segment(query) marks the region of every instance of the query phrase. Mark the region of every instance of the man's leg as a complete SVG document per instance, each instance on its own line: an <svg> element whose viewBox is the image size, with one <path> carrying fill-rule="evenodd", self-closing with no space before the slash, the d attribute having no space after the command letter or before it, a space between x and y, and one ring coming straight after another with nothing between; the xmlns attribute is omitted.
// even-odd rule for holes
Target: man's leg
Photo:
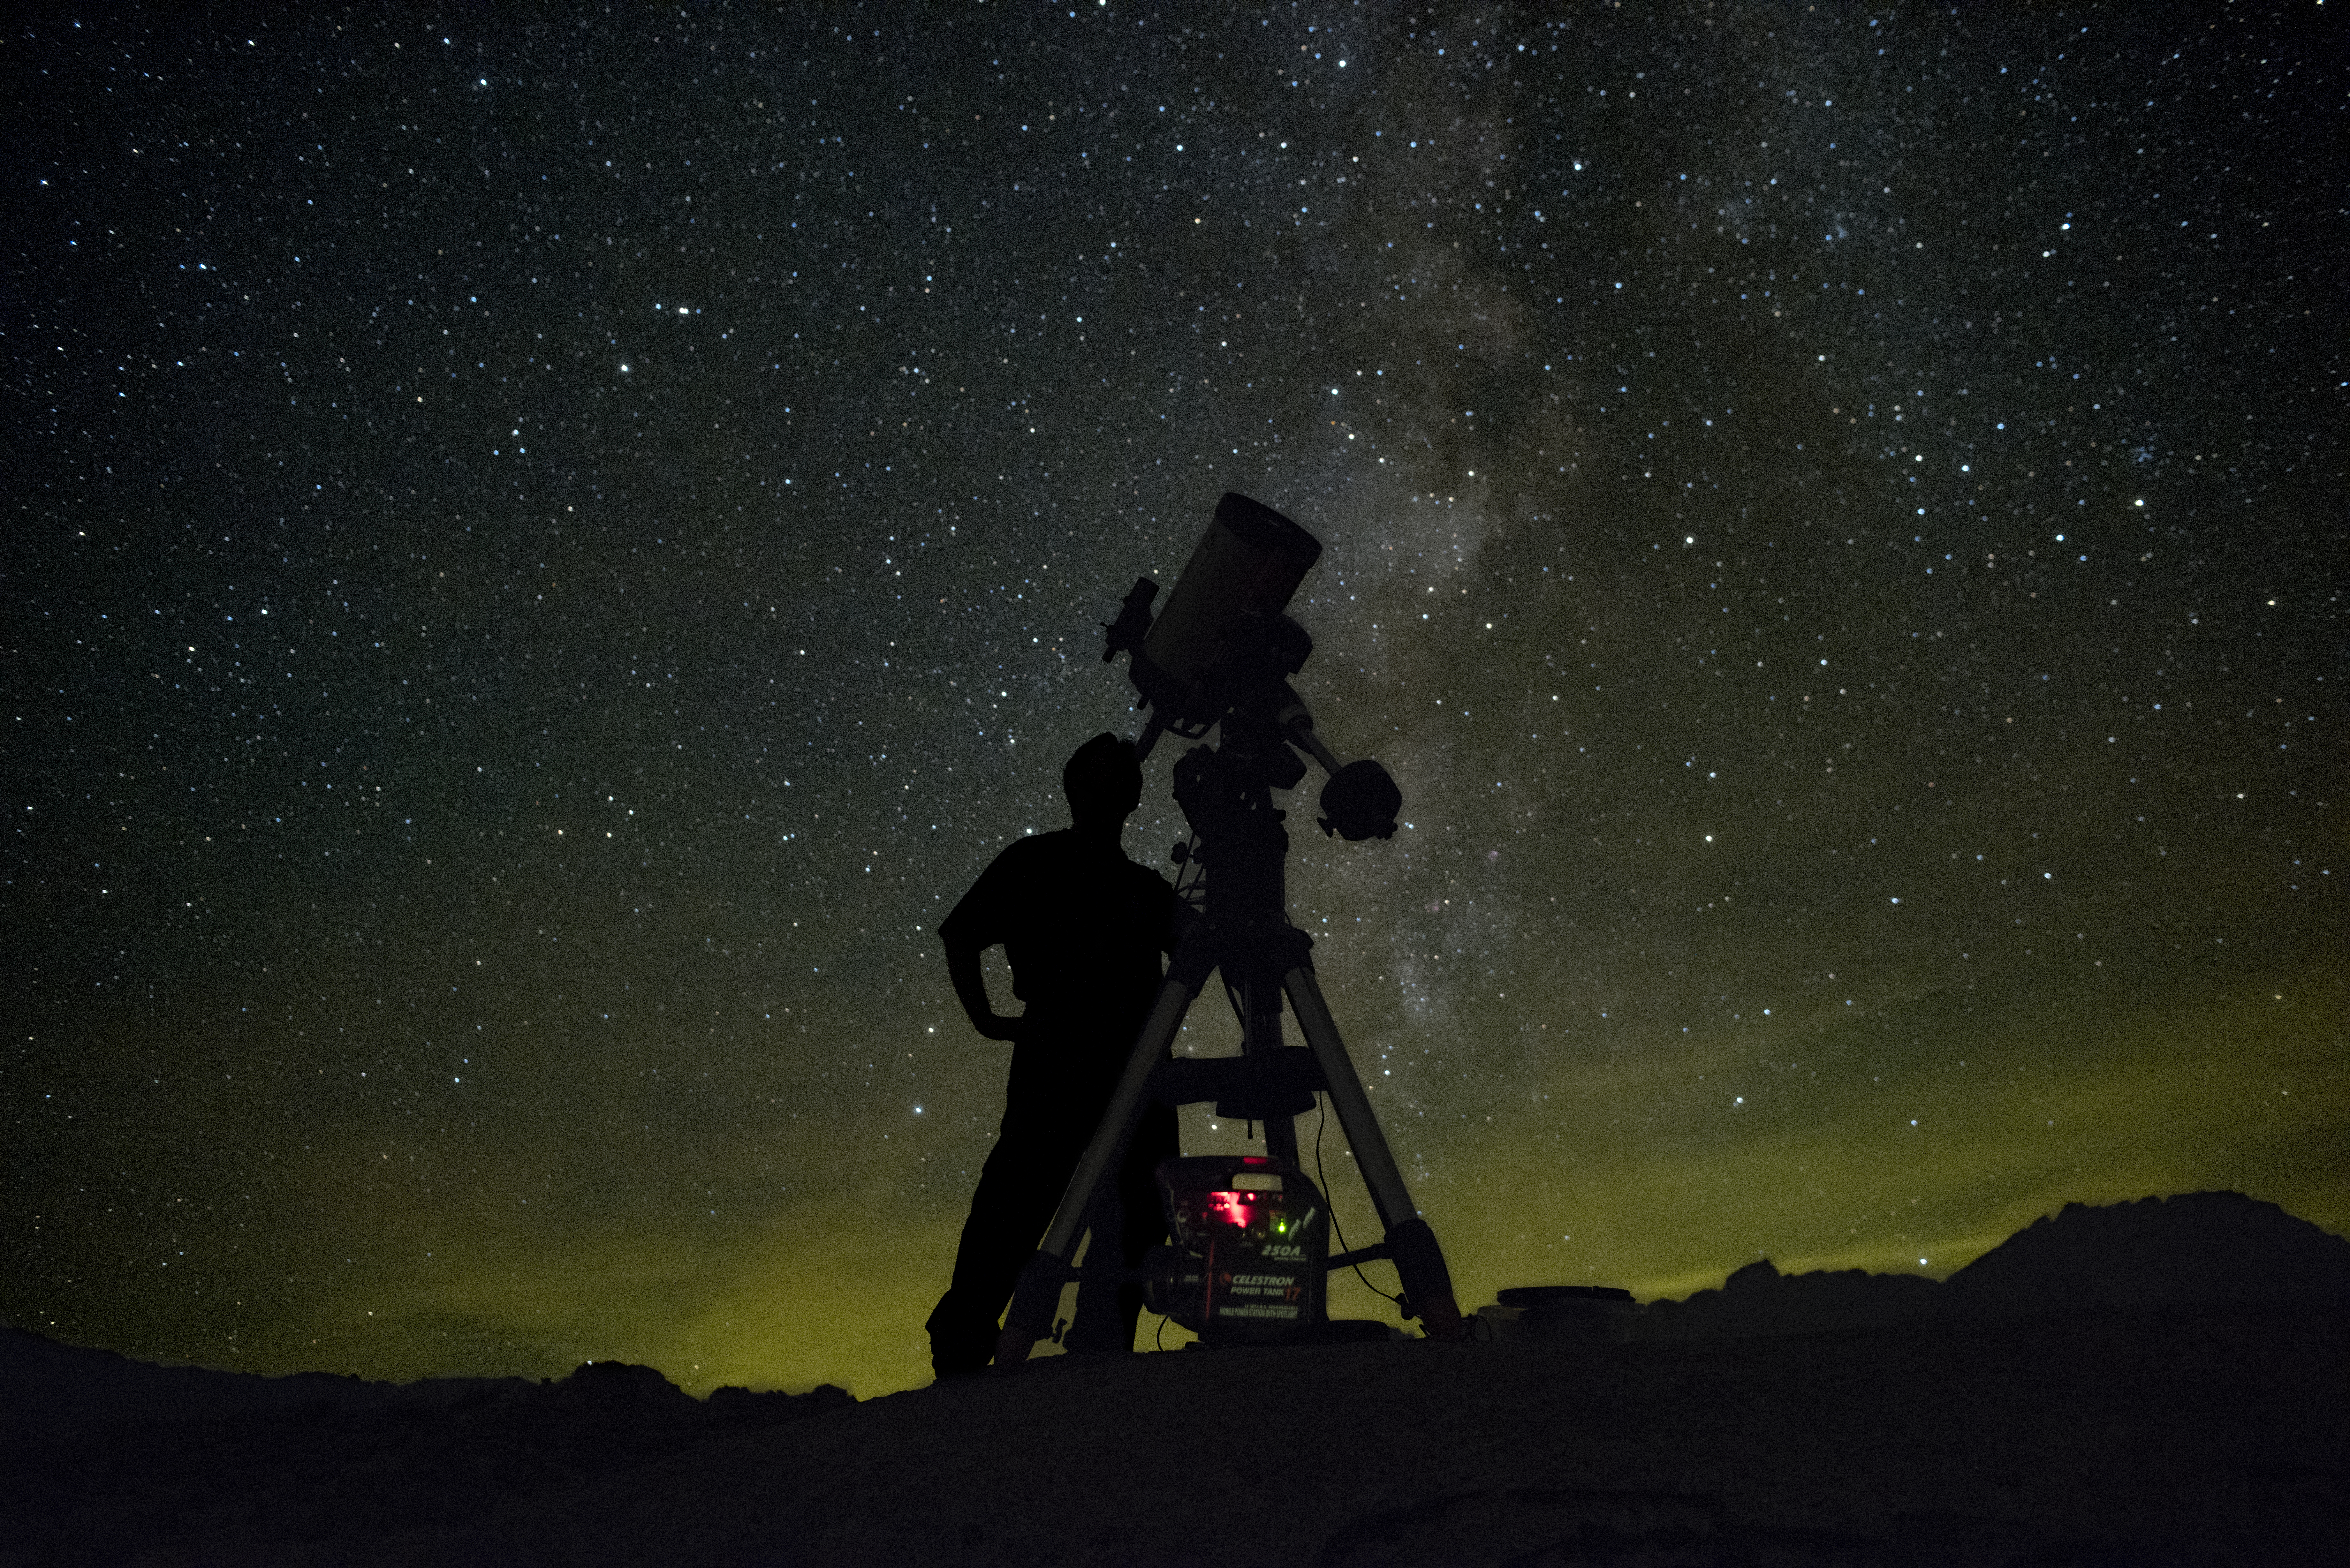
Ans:
<svg viewBox="0 0 2350 1568"><path fill-rule="evenodd" d="M1119 1173L1118 1187L1122 1210L1121 1249L1127 1268L1137 1267L1149 1249L1168 1240L1170 1234L1154 1176L1159 1162L1180 1154L1178 1114L1173 1107L1155 1102L1145 1110ZM1119 1347L1131 1350L1144 1300L1140 1284L1126 1284L1119 1288L1118 1301L1123 1334Z"/></svg>
<svg viewBox="0 0 2350 1568"><path fill-rule="evenodd" d="M1024 1265L1052 1219L1072 1169L1093 1129L1089 1127L1069 1127L1062 1117L1025 1114L1016 1107L1007 1110L995 1146L984 1165L960 1241L951 1283L927 1321L935 1375L944 1377L983 1370L993 1356L1001 1317Z"/></svg>

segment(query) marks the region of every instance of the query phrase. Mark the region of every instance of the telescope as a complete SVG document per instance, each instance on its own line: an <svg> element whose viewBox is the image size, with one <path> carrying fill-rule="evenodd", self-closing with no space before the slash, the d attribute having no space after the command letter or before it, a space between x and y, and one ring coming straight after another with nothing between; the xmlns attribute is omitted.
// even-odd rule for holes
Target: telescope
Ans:
<svg viewBox="0 0 2350 1568"><path fill-rule="evenodd" d="M1401 794L1380 763L1367 759L1342 764L1316 735L1311 712L1287 679L1300 672L1315 647L1308 632L1284 611L1323 548L1312 535L1274 509L1238 493L1226 493L1159 616L1149 613L1159 587L1148 577L1139 578L1106 632L1105 662L1128 652L1129 680L1152 715L1136 749L1146 759L1164 733L1197 739L1222 723L1224 751L1249 760L1271 789L1292 789L1307 771L1297 751L1311 756L1328 775L1320 797L1319 826L1348 840L1392 837Z"/></svg>
<svg viewBox="0 0 2350 1568"><path fill-rule="evenodd" d="M1168 732L1198 742L1173 766L1173 794L1192 832L1172 858L1197 872L1180 891L1192 913L1118 1084L1036 1252L1024 1267L997 1343L997 1365L1018 1366L1050 1325L1064 1284L1079 1281L1078 1322L1112 1311L1118 1283L1140 1282L1152 1303L1211 1344L1299 1343L1387 1333L1382 1324L1331 1323L1323 1315L1326 1269L1392 1259L1403 1286L1397 1303L1433 1338L1459 1339L1464 1331L1435 1232L1419 1215L1315 978L1309 939L1285 914L1286 817L1273 797L1303 781L1310 756L1327 774L1319 799L1323 832L1354 841L1393 836L1402 797L1383 766L1369 759L1343 763L1317 736L1310 711L1290 682L1312 655L1313 639L1285 610L1322 548L1309 532L1258 500L1226 493L1161 613L1151 616L1159 585L1139 577L1106 630L1105 661L1127 652L1129 680L1151 715L1134 746L1143 759ZM1145 1106L1151 1099L1177 1105L1213 1100L1220 1117L1264 1127L1265 1156L1176 1158L1156 1173L1176 1239L1132 1271L1096 1264L1117 1207L1106 1201ZM1295 1118L1324 1092L1345 1131L1385 1234L1379 1242L1329 1257L1324 1238L1335 1226L1319 1189L1300 1169ZM1174 1059L1170 1048L1197 993L1219 971L1242 1027L1240 1056ZM1302 1050L1283 1040L1284 999L1305 1039ZM1083 1267L1072 1262L1081 1234L1095 1238Z"/></svg>

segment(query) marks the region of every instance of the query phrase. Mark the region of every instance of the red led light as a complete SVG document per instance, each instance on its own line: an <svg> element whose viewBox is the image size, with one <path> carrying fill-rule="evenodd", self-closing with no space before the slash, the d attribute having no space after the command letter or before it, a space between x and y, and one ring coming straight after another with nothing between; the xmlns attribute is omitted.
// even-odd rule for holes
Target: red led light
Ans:
<svg viewBox="0 0 2350 1568"><path fill-rule="evenodd" d="M1225 1222L1241 1229L1246 1230L1252 1221L1251 1206L1261 1195L1232 1190L1211 1191L1207 1196L1211 1211L1222 1217Z"/></svg>

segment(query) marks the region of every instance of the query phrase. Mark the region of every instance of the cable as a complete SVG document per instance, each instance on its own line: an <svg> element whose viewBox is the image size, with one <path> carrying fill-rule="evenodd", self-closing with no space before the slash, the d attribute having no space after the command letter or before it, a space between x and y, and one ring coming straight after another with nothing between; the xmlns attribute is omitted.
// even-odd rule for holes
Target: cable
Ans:
<svg viewBox="0 0 2350 1568"><path fill-rule="evenodd" d="M1340 1252L1349 1251L1338 1222L1335 1203L1330 1197L1330 1186L1324 1171L1322 1153L1322 1137L1327 1119L1327 1096L1317 1092L1316 1101L1319 1113L1315 1147L1317 1179L1320 1182L1326 1203L1329 1203L1332 1230L1338 1239ZM1349 1265L1366 1288L1393 1303L1401 1313L1406 1303L1402 1295L1389 1293L1372 1284L1363 1273L1359 1264Z"/></svg>

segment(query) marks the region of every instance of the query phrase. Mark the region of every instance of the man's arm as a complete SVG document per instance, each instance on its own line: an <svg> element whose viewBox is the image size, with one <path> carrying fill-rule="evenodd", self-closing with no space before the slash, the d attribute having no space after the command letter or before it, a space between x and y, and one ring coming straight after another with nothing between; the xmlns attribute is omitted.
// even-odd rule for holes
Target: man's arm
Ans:
<svg viewBox="0 0 2350 1568"><path fill-rule="evenodd" d="M1023 1019L995 1014L986 990L981 959L983 946L941 933L951 979L956 993L975 1030L985 1038L1016 1042L1020 1037Z"/></svg>

